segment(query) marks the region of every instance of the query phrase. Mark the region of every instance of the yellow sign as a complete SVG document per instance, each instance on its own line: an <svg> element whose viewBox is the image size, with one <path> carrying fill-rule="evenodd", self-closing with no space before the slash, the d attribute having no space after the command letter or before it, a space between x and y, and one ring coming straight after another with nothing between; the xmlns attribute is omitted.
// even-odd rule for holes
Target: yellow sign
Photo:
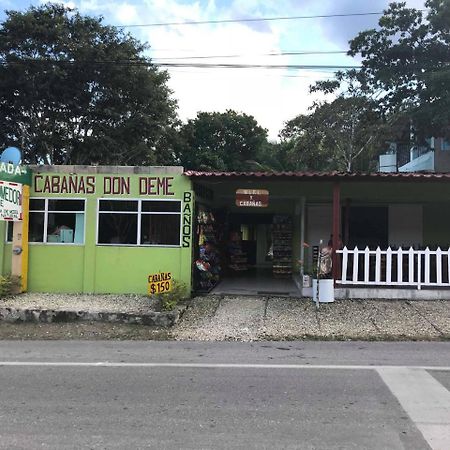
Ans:
<svg viewBox="0 0 450 450"><path fill-rule="evenodd" d="M171 272L159 272L161 273L151 274L148 277L148 294L150 295L161 294L172 291L172 277Z"/></svg>

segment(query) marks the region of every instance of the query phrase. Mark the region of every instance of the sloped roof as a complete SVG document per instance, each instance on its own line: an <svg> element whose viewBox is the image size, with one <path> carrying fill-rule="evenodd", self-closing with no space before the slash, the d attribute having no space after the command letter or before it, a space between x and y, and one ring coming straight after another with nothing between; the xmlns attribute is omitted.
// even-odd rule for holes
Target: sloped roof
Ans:
<svg viewBox="0 0 450 450"><path fill-rule="evenodd" d="M243 172L231 171L233 172L215 171L198 171L188 170L183 173L190 178L256 178L279 179L293 178L308 179L347 180L387 180L426 181L424 180L436 181L440 180L443 181L450 180L450 173L414 172L378 172L370 173L329 171L331 172L298 171L298 172L289 171L275 172L255 172L251 171Z"/></svg>

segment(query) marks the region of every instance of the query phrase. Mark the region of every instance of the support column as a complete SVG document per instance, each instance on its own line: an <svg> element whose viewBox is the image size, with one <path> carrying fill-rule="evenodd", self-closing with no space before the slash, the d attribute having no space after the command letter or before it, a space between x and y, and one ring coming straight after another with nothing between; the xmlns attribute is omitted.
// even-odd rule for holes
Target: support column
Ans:
<svg viewBox="0 0 450 450"><path fill-rule="evenodd" d="M13 229L13 240L12 244L13 252L12 256L11 275L20 277L21 286L20 288L21 292L27 291L28 283L28 239L29 217L29 207L30 187L27 185L23 185L22 190L22 221L18 222L14 222ZM17 253L13 250L17 249Z"/></svg>
<svg viewBox="0 0 450 450"><path fill-rule="evenodd" d="M339 277L340 271L340 261L336 252L339 248L340 240L340 232L341 228L340 221L340 182L335 182L333 186L333 234L332 245L333 249L332 260L332 271L333 279L335 280Z"/></svg>
<svg viewBox="0 0 450 450"><path fill-rule="evenodd" d="M300 273L301 277L301 282L303 282L304 269L305 261L305 203L306 205L305 197L301 197L300 206L300 215L301 213L300 222L300 259L302 262Z"/></svg>

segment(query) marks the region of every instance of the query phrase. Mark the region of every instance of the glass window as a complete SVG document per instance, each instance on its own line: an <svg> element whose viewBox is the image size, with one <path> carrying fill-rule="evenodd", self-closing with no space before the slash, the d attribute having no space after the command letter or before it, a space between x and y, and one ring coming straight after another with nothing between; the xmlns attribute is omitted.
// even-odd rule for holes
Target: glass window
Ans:
<svg viewBox="0 0 450 450"><path fill-rule="evenodd" d="M13 228L14 222L10 221L6 222L6 242L12 242L13 240Z"/></svg>
<svg viewBox="0 0 450 450"><path fill-rule="evenodd" d="M98 235L98 244L144 245L180 246L180 240L181 201L147 200L108 200L99 200Z"/></svg>
<svg viewBox="0 0 450 450"><path fill-rule="evenodd" d="M128 212L128 211L137 212L138 210L138 201L118 200L100 200L99 205L99 211L107 211Z"/></svg>
<svg viewBox="0 0 450 450"><path fill-rule="evenodd" d="M181 202L177 201L142 201L142 212L173 212L180 213L181 209Z"/></svg>
<svg viewBox="0 0 450 450"><path fill-rule="evenodd" d="M44 221L45 213L43 212L29 212L29 242L44 242L44 227L45 219Z"/></svg>
<svg viewBox="0 0 450 450"><path fill-rule="evenodd" d="M30 199L29 228L29 242L69 244L84 244L84 238L85 206L85 200L69 199Z"/></svg>
<svg viewBox="0 0 450 450"><path fill-rule="evenodd" d="M179 245L180 241L180 217L178 214L174 215L170 215L160 214L156 215L146 214L141 215L141 244L146 245Z"/></svg>
<svg viewBox="0 0 450 450"><path fill-rule="evenodd" d="M137 245L137 214L129 214L125 213L121 214L113 213L99 213L98 230L98 244L120 244Z"/></svg>

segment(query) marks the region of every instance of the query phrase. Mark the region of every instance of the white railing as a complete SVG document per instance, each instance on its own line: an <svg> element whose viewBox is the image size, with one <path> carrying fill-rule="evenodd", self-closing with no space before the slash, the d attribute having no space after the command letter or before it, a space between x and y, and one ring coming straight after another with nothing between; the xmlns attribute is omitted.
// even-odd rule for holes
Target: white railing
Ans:
<svg viewBox="0 0 450 450"><path fill-rule="evenodd" d="M392 250L389 246L387 250L378 249L374 250L367 248L360 250L356 247L352 250L345 247L337 252L341 256L341 277L336 280L336 284L357 285L392 286L416 286L419 290L423 286L441 286L450 287L450 248L446 250L436 249L414 250L413 248Z"/></svg>

